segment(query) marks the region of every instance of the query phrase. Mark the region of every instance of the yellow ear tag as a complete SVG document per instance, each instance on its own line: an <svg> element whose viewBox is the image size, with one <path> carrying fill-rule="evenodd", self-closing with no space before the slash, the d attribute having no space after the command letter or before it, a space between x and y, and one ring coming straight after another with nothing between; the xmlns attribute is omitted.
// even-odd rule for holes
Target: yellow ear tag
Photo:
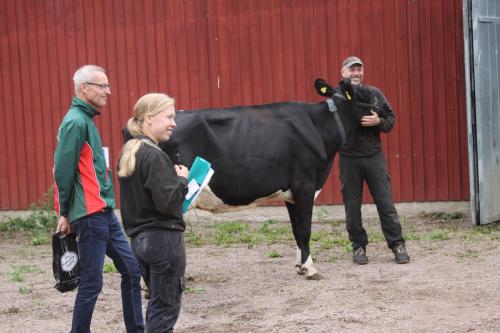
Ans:
<svg viewBox="0 0 500 333"><path fill-rule="evenodd" d="M320 90L324 95L326 93L327 87L324 87L320 88Z"/></svg>
<svg viewBox="0 0 500 333"><path fill-rule="evenodd" d="M352 98L349 94L349 92L347 91L345 91L346 96L348 100L351 100Z"/></svg>

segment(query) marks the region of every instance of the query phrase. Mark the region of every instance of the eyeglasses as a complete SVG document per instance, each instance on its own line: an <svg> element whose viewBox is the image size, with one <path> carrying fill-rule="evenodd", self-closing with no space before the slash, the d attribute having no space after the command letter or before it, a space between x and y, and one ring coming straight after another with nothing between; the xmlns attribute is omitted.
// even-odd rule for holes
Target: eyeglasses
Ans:
<svg viewBox="0 0 500 333"><path fill-rule="evenodd" d="M111 87L110 84L101 84L90 82L83 82L86 84L94 85L99 87L104 90L109 89L110 91Z"/></svg>

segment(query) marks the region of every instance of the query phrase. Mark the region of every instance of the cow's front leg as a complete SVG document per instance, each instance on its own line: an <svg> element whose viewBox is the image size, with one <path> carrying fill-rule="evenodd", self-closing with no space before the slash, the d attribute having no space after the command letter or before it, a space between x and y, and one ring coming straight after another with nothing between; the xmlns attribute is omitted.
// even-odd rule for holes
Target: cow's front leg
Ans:
<svg viewBox="0 0 500 333"><path fill-rule="evenodd" d="M314 191L308 192L297 191L293 194L295 203L293 204L287 202L286 204L292 225L292 230L296 241L297 247L296 265L298 268L298 274L305 274L307 279L312 279L316 280L320 278L320 275L314 267L312 258L310 254L309 241L310 243L311 229L312 212L314 197Z"/></svg>

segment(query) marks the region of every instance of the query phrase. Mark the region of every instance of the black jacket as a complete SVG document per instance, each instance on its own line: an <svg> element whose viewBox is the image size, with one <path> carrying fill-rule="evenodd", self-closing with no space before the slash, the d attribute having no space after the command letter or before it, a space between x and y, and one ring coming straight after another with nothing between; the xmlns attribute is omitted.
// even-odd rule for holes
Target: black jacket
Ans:
<svg viewBox="0 0 500 333"><path fill-rule="evenodd" d="M342 147L340 151L340 156L355 157L366 157L374 155L382 150L382 146L380 136L381 132L387 133L391 131L395 123L395 117L392 108L381 91L377 88L372 86L363 85L369 89L376 100L377 110L374 110L378 115L380 119L380 123L378 126L366 127L361 126L351 132L346 142Z"/></svg>
<svg viewBox="0 0 500 333"><path fill-rule="evenodd" d="M124 228L127 235L131 237L144 230L165 229L185 231L185 225L182 214L182 204L187 192L187 178L177 176L173 163L165 153L152 141L148 138L142 138L148 142L143 142L136 154L136 164L134 173L128 177L119 177L121 205L120 210Z"/></svg>

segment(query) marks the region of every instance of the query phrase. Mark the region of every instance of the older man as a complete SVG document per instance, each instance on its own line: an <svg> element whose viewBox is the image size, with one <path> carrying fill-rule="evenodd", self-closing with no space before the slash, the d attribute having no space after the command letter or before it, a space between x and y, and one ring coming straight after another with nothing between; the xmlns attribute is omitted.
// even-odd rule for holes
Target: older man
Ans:
<svg viewBox="0 0 500 333"><path fill-rule="evenodd" d="M60 219L56 230L66 234L73 230L77 233L80 258L80 282L73 311L72 332L77 333L90 332L90 325L95 304L103 285L103 268L105 255L110 256L121 276L122 307L127 332L144 332L140 290L140 269L118 220L113 211L115 203L111 173L107 168L100 136L93 119L107 103L111 90L104 68L93 65L87 65L78 69L74 74L75 94L72 103L59 128L57 136L58 140L54 161L54 177L56 185L56 206L59 210Z"/></svg>
<svg viewBox="0 0 500 333"><path fill-rule="evenodd" d="M342 192L346 215L346 226L353 249L353 262L360 265L367 264L366 247L368 243L367 234L362 224L361 208L364 182L366 182L376 205L384 235L389 248L393 251L396 263L401 264L408 263L410 258L407 252L398 215L393 203L391 185L387 167L387 163L382 151L380 133L390 133L395 123L395 117L391 107L383 94L378 88L365 85L371 92L375 99L376 106L371 115L362 118L360 127L350 135L340 152L339 168L342 187ZM341 71L342 76L351 80L352 84L361 85L363 81L364 71L364 65L360 58L353 56L345 58Z"/></svg>

